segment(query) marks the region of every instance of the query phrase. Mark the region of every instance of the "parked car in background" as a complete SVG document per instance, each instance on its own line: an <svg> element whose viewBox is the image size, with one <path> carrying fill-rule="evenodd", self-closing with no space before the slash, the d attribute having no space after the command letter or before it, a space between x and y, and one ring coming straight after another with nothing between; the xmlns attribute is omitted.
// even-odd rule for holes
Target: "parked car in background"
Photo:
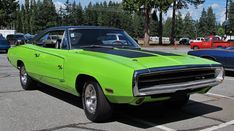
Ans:
<svg viewBox="0 0 234 131"><path fill-rule="evenodd" d="M118 44L123 45L127 45L127 42L125 38L122 34L110 33L108 34L102 38L99 39L103 39L103 43L104 45L108 45L113 44L113 45Z"/></svg>
<svg viewBox="0 0 234 131"><path fill-rule="evenodd" d="M10 47L10 46L6 39L1 35L0 36L0 50L3 51L8 52L8 50Z"/></svg>
<svg viewBox="0 0 234 131"><path fill-rule="evenodd" d="M25 34L24 36L26 40L26 43L33 39L34 35L29 34Z"/></svg>
<svg viewBox="0 0 234 131"><path fill-rule="evenodd" d="M223 67L219 63L201 58L158 51L150 51L141 49L133 38L130 37L124 30L115 28L91 26L65 26L50 28L35 36L31 44L20 45L11 48L8 52L9 62L19 70L21 86L26 90L33 89L38 81L43 83L70 93L82 97L83 108L88 119L97 122L104 121L110 118L113 111L111 104L121 104L140 105L144 103L162 101L176 108L183 106L188 102L190 94L197 93L205 93L210 89L223 81ZM106 40L110 35L117 36L122 36L125 41L120 43ZM57 35L58 40L56 42L47 38Z"/></svg>
<svg viewBox="0 0 234 131"><path fill-rule="evenodd" d="M189 45L190 43L189 44L190 39L185 37L179 39L179 44L184 45Z"/></svg>
<svg viewBox="0 0 234 131"><path fill-rule="evenodd" d="M193 42L200 42L204 41L204 37L197 37L196 39L192 40L190 40L190 44Z"/></svg>
<svg viewBox="0 0 234 131"><path fill-rule="evenodd" d="M220 37L216 36L209 36L205 38L204 41L198 42L193 42L190 44L190 48L193 49L198 49L213 48L224 48L232 46L234 46L234 43L233 42L223 41Z"/></svg>
<svg viewBox="0 0 234 131"><path fill-rule="evenodd" d="M8 34L6 38L8 42L10 45L22 44L26 43L26 39L27 40L24 35L25 34L10 34L9 36Z"/></svg>
<svg viewBox="0 0 234 131"><path fill-rule="evenodd" d="M225 34L224 41L234 41L234 36L226 35Z"/></svg>
<svg viewBox="0 0 234 131"><path fill-rule="evenodd" d="M230 71L234 71L234 47L227 47L229 48L221 49L206 49L190 51L189 50L188 55L191 55L200 57L215 61L219 62L220 63L224 66L225 70Z"/></svg>
<svg viewBox="0 0 234 131"><path fill-rule="evenodd" d="M16 32L16 30L10 30L6 29L4 30L0 30L0 35L1 33L3 37L6 38L7 36L7 35L11 34L15 34Z"/></svg>
<svg viewBox="0 0 234 131"><path fill-rule="evenodd" d="M159 44L159 37L157 36L151 36L150 38L150 42L151 41L155 44ZM162 37L162 43L165 44L170 44L170 38L168 37Z"/></svg>

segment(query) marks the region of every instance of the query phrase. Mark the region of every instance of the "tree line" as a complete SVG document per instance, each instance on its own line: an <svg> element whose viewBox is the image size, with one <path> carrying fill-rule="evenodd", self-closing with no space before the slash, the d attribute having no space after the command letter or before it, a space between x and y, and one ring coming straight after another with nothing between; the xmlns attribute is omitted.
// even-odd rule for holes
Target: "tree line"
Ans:
<svg viewBox="0 0 234 131"><path fill-rule="evenodd" d="M17 32L35 34L44 29L55 26L68 25L87 25L110 26L124 29L132 36L136 38L145 38L144 41L146 45L149 43L149 36L159 36L161 41L161 37L163 36L171 38L171 43L173 43L176 38L186 37L193 38L213 34L224 35L224 30L225 26L217 22L212 7L209 7L207 10L203 9L201 16L198 20L194 20L188 12L183 18L180 9L189 7L189 5L193 5L196 7L204 2L204 0L152 0L148 1L142 0L125 0L121 3L116 3L111 1L107 2L106 1L99 3L89 3L88 6L84 7L79 3L67 0L64 4L65 5L57 10L52 0L25 0L24 4L19 4L17 0L0 0L0 24L1 28L13 28L17 30ZM231 3L229 9L229 20L230 18L229 26L226 26L230 31L234 24L234 15L231 11L234 7L234 3ZM165 20L163 18L163 14L167 12L172 7L172 15Z"/></svg>

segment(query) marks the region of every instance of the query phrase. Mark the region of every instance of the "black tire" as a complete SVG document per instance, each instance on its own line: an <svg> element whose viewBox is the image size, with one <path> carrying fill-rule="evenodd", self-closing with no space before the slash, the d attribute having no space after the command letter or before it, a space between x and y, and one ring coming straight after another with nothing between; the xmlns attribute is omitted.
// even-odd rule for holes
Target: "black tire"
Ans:
<svg viewBox="0 0 234 131"><path fill-rule="evenodd" d="M196 50L200 48L198 46L194 46L193 49Z"/></svg>
<svg viewBox="0 0 234 131"><path fill-rule="evenodd" d="M173 108L177 108L177 109L181 108L187 104L189 100L190 96L191 95L183 95L183 96L171 98L171 99L165 102L165 105L168 107Z"/></svg>
<svg viewBox="0 0 234 131"><path fill-rule="evenodd" d="M8 49L7 50L6 48L5 53L8 53Z"/></svg>
<svg viewBox="0 0 234 131"><path fill-rule="evenodd" d="M21 85L24 90L32 90L36 88L37 82L35 81L28 75L25 67L24 64L21 64L19 68L19 72L20 80Z"/></svg>
<svg viewBox="0 0 234 131"><path fill-rule="evenodd" d="M93 80L88 80L84 85L82 93L82 98L83 108L87 118L91 121L96 122L101 122L106 121L110 119L112 115L112 109L111 105L108 101L104 95L104 94L101 88L97 82ZM91 110L88 106L86 102L87 102L88 96L86 92L87 91L92 87L89 86L93 86L94 89L96 93L96 107L93 111L89 111ZM92 100L91 104L93 102ZM91 92L90 94L92 94Z"/></svg>

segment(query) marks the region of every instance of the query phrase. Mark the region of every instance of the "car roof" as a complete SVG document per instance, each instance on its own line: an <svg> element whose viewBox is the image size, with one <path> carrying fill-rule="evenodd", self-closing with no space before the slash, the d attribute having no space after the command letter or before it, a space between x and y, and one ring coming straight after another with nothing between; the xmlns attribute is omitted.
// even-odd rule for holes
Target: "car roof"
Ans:
<svg viewBox="0 0 234 131"><path fill-rule="evenodd" d="M56 27L51 27L45 30L49 31L47 30L52 30L67 29L74 29L72 28L79 29L109 29L122 30L117 28L112 27L98 26L58 26Z"/></svg>

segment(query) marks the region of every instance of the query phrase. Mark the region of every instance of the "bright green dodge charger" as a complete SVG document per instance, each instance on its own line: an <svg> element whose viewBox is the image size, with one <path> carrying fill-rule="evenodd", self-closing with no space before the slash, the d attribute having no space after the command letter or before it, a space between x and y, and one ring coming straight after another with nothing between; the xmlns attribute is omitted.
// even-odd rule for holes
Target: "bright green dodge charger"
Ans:
<svg viewBox="0 0 234 131"><path fill-rule="evenodd" d="M107 120L111 116L113 109L112 104L124 104L139 105L148 102L165 101L165 103L178 107L186 104L189 99L190 94L195 93L205 93L212 87L217 85L223 81L223 76L224 72L222 66L218 63L208 60L192 56L154 51L143 50L138 46L137 42L133 39L123 30L114 28L89 26L68 26L64 27L55 27L47 29L39 34L28 44L20 45L9 49L8 58L12 65L19 69L20 75L20 81L23 89L28 90L35 88L38 82L51 86L70 93L82 97L83 107L87 118L93 121L98 122Z"/></svg>

